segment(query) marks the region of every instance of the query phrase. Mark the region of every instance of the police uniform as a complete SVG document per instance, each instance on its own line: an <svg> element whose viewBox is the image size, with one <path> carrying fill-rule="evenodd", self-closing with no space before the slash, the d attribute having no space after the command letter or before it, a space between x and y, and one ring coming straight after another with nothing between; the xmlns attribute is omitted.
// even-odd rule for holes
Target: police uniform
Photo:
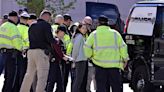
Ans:
<svg viewBox="0 0 164 92"><path fill-rule="evenodd" d="M18 73L19 79L19 88L20 88L23 81L24 76L26 72L27 66L27 57L26 53L29 47L28 31L29 27L27 25L27 21L30 16L29 15L27 12L24 12L20 14L20 22L17 26L19 32L21 36L23 43L22 41L23 45L23 55L20 56L19 59L20 57L20 62L18 63L19 71L18 70L19 75ZM26 21L26 23L24 23L23 24L22 19Z"/></svg>
<svg viewBox="0 0 164 92"><path fill-rule="evenodd" d="M3 53L5 64L5 79L3 87L2 92L19 92L19 85L18 80L19 82L18 73L18 64L20 61L19 57L20 57L22 49L23 49L22 40L19 32L17 28L16 23L17 21L10 20L10 17L18 17L16 12L14 11L13 11L9 13L9 18L8 22L5 22L5 23L1 25L0 30L0 51L2 55Z"/></svg>
<svg viewBox="0 0 164 92"><path fill-rule="evenodd" d="M59 25L60 24L56 23L51 26L53 30L52 31L54 38L56 35L56 31Z"/></svg>
<svg viewBox="0 0 164 92"><path fill-rule="evenodd" d="M112 92L121 92L123 91L122 87L122 83L120 70L122 69L123 71L123 67L124 63L128 60L127 46L123 40L120 34L115 30L114 30L107 26L108 19L104 16L100 16L99 19L100 26L97 27L96 31L92 32L88 38L85 44L84 48L85 54L87 57L92 59L93 65L94 63L96 67L95 68L96 73L95 75L97 87L97 91L95 92L107 92L107 86L110 86L108 85L109 83L112 88Z"/></svg>
<svg viewBox="0 0 164 92"><path fill-rule="evenodd" d="M6 57L4 56L2 55L4 54L0 54L0 76L3 71L4 65L4 61ZM5 14L3 17L2 21L1 20L0 23L1 26L1 22L2 22L2 24L8 20L8 15Z"/></svg>
<svg viewBox="0 0 164 92"><path fill-rule="evenodd" d="M64 92L66 92L66 89L68 81L69 72L71 72L71 81L72 79L71 83L72 81L71 85L73 82L73 75L74 75L72 71L71 70L71 63L67 61L68 62L62 62L62 69L64 84ZM68 29L69 26L65 24L62 25L65 25L66 29L67 28L66 32L64 36L63 43L64 41L64 45L66 49L66 53L64 54L69 55L71 55L72 48L70 48L70 44L72 35ZM68 14L66 14L62 17L64 17L64 20L71 20L72 22L71 16Z"/></svg>

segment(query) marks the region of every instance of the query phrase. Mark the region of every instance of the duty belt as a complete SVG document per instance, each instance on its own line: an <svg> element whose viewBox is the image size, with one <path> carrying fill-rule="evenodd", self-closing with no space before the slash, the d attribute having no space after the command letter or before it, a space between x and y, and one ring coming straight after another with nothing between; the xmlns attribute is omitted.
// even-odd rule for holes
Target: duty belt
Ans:
<svg viewBox="0 0 164 92"><path fill-rule="evenodd" d="M14 49L8 49L2 48L1 50L0 48L0 53L12 53L18 51Z"/></svg>

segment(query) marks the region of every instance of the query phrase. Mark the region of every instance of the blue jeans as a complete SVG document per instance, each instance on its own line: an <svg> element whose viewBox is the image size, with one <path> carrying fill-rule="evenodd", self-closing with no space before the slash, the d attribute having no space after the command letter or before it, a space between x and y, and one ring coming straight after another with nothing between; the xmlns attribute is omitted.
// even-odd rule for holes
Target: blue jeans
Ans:
<svg viewBox="0 0 164 92"><path fill-rule="evenodd" d="M2 72L3 72L5 60L6 60L6 55L2 53L0 53L0 76Z"/></svg>

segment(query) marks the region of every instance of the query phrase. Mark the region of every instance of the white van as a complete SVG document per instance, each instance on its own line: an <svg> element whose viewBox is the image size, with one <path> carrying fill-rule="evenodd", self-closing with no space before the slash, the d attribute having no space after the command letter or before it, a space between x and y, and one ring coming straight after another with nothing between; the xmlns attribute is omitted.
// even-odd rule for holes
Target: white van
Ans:
<svg viewBox="0 0 164 92"><path fill-rule="evenodd" d="M139 2L133 6L128 16L124 31L125 35L125 42L126 42L128 46L128 50L130 58L127 68L126 72L128 72L127 77L127 78L130 82L130 85L134 91L135 92L164 92L164 86L163 88L164 82L164 0L156 0L152 1L145 1Z"/></svg>

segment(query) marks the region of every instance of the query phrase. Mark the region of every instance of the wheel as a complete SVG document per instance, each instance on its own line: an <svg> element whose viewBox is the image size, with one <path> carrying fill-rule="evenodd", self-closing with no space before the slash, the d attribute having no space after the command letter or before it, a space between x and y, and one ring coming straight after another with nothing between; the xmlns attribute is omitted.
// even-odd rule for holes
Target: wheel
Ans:
<svg viewBox="0 0 164 92"><path fill-rule="evenodd" d="M132 77L132 87L134 91L135 92L155 92L155 90L152 90L155 88L151 88L151 83L149 81L149 72L147 68L146 70L146 68L143 64L142 66L138 66L134 71Z"/></svg>

